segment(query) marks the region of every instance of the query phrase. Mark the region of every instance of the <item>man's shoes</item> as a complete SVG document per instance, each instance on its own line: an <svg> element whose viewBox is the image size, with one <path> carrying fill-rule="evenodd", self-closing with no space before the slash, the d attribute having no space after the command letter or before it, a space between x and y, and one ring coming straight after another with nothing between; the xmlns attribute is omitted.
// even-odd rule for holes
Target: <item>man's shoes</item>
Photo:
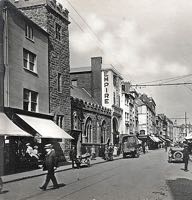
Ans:
<svg viewBox="0 0 192 200"><path fill-rule="evenodd" d="M40 186L39 188L44 191L47 189L43 186Z"/></svg>
<svg viewBox="0 0 192 200"><path fill-rule="evenodd" d="M59 187L59 185L55 185L54 187L53 185L53 189L58 189Z"/></svg>

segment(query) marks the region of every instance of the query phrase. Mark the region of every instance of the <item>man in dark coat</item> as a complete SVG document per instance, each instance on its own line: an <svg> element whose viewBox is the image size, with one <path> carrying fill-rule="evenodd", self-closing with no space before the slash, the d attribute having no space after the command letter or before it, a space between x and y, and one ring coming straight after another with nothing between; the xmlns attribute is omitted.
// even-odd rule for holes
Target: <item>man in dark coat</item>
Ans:
<svg viewBox="0 0 192 200"><path fill-rule="evenodd" d="M55 189L59 187L59 186L57 182L56 178L54 174L55 170L57 166L57 162L56 157L55 150L54 150L52 145L51 144L47 144L46 146L45 144L45 149L47 153L45 157L45 160L43 166L43 170L47 170L48 171L45 182L40 188L40 189L45 190L46 190L48 184L50 180L53 182L53 188Z"/></svg>
<svg viewBox="0 0 192 200"><path fill-rule="evenodd" d="M77 152L75 146L72 146L72 150L71 148L69 155L72 162L72 168L74 168L74 165L76 161L77 157Z"/></svg>
<svg viewBox="0 0 192 200"><path fill-rule="evenodd" d="M188 145L186 144L184 144L183 156L184 164L184 170L187 171L188 171L188 167L189 155Z"/></svg>

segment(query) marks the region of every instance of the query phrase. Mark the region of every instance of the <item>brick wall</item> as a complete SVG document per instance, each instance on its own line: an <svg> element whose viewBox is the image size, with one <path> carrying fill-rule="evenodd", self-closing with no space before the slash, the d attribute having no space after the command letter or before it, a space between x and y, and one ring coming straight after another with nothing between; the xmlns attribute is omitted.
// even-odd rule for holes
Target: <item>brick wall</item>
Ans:
<svg viewBox="0 0 192 200"><path fill-rule="evenodd" d="M102 58L100 57L92 57L91 60L92 79L92 86L91 90L92 88L92 93L91 93L94 99L101 105L102 105L102 88L101 83L102 85L102 80L101 76L102 76L101 72Z"/></svg>

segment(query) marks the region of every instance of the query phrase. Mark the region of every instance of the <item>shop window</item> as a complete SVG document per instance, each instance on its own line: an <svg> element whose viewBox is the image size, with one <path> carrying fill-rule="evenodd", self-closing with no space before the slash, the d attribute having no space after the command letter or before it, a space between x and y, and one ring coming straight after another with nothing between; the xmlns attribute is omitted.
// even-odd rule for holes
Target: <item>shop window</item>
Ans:
<svg viewBox="0 0 192 200"><path fill-rule="evenodd" d="M23 109L28 111L37 112L38 102L38 93L27 89L24 89L23 92Z"/></svg>

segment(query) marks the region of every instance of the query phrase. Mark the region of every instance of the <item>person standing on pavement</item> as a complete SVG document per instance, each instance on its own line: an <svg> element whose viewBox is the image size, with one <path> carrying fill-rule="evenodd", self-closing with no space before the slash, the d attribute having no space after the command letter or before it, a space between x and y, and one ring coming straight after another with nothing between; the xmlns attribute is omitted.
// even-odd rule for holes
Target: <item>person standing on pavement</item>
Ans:
<svg viewBox="0 0 192 200"><path fill-rule="evenodd" d="M145 155L146 150L145 149L145 142L142 142L142 150Z"/></svg>
<svg viewBox="0 0 192 200"><path fill-rule="evenodd" d="M164 149L165 147L165 152L167 152L167 146L168 146L166 141L165 140Z"/></svg>
<svg viewBox="0 0 192 200"><path fill-rule="evenodd" d="M72 150L71 148L69 155L72 162L72 167L74 170L74 165L76 161L77 157L77 152L75 146L72 146Z"/></svg>
<svg viewBox="0 0 192 200"><path fill-rule="evenodd" d="M186 144L184 144L183 156L184 164L184 170L187 171L188 171L188 167L189 155L188 145Z"/></svg>
<svg viewBox="0 0 192 200"><path fill-rule="evenodd" d="M56 178L54 174L55 172L56 167L57 169L57 161L55 151L53 148L54 147L50 144L46 144L48 145L45 145L46 154L45 159L43 166L43 170L47 170L48 172L46 176L46 178L45 182L41 187L40 185L40 189L45 190L46 190L47 186L48 185L50 180L53 182L53 187L54 189L59 188L59 186L57 182Z"/></svg>

